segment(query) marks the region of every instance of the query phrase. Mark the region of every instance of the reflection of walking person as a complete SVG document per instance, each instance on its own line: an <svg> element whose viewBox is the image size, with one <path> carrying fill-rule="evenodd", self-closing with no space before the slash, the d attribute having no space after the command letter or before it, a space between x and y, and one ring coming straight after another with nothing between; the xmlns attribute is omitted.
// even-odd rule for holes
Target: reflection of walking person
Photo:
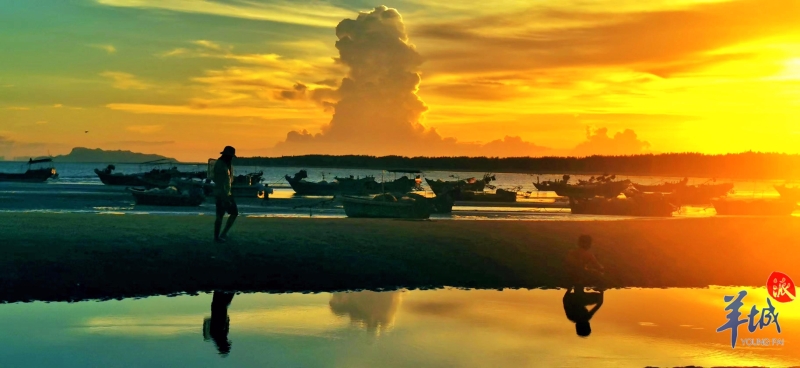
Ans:
<svg viewBox="0 0 800 368"><path fill-rule="evenodd" d="M236 157L234 148L227 145L221 153L222 156L218 159L214 165L213 172L215 185L216 207L216 218L214 232L214 238L216 242L225 242L229 231L235 220L238 215L238 208L231 193L231 188L233 179L233 175L232 159ZM220 231L225 213L230 214L222 234Z"/></svg>
<svg viewBox="0 0 800 368"><path fill-rule="evenodd" d="M563 304L565 313L568 319L575 324L577 336L588 337L591 333L590 320L603 304L603 292L585 292L581 286L577 288L568 288L563 298ZM594 304L591 310L588 310L587 307Z"/></svg>
<svg viewBox="0 0 800 368"><path fill-rule="evenodd" d="M211 306L211 317L204 320L203 329L204 338L207 342L211 338L214 342L220 355L226 356L230 353L231 347L231 343L228 337L230 319L227 313L227 309L234 297L234 293L222 292L215 291L213 295Z"/></svg>

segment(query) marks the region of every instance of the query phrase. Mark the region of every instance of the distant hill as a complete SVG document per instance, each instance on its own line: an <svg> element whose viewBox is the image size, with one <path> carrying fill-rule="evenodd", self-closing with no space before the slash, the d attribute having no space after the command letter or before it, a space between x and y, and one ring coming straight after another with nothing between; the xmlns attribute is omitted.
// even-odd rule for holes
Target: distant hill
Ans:
<svg viewBox="0 0 800 368"><path fill-rule="evenodd" d="M130 151L93 149L81 147L75 147L69 154L56 156L52 159L57 162L70 162L93 163L139 163L149 161L166 159L177 163L176 159L154 154L139 153Z"/></svg>

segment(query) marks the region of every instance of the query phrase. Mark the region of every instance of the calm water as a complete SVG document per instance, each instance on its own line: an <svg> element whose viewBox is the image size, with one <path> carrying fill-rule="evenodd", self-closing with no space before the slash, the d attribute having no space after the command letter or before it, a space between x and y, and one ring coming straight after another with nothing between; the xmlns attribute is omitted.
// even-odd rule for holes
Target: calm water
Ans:
<svg viewBox="0 0 800 368"><path fill-rule="evenodd" d="M738 288L706 289L653 289L609 290L604 293L604 302L590 321L591 333L587 338L577 336L575 324L566 318L562 290L507 290L503 291L451 290L301 294L236 294L226 311L224 305L211 313L212 295L168 297L99 302L0 305L0 365L4 367L182 367L446 367L641 366L714 365L787 366L800 361L800 303L775 304L782 333L777 333L774 324L752 334L743 325L738 338L784 338L784 346L748 347L739 342L734 350L730 344L730 333L714 331L727 320L723 296L736 294ZM749 289L742 312L745 317L751 306L766 307L766 289Z"/></svg>

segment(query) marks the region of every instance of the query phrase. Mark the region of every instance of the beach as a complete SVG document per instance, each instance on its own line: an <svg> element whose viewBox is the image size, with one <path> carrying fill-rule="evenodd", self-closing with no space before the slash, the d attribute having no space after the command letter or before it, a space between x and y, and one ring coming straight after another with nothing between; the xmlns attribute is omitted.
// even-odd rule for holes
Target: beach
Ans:
<svg viewBox="0 0 800 368"><path fill-rule="evenodd" d="M0 213L0 229L3 239L0 249L0 282L3 302L35 301L69 301L166 295L221 290L280 292L312 292L354 290L422 289L444 287L495 289L508 288L554 288L568 286L562 267L564 256L574 246L580 233L594 237L594 252L607 269L607 287L649 287L764 286L768 275L774 271L792 272L800 260L797 240L800 236L800 218L740 218L652 219L609 221L423 221L293 218L240 218L225 245L211 242L213 216L171 216L58 213Z"/></svg>

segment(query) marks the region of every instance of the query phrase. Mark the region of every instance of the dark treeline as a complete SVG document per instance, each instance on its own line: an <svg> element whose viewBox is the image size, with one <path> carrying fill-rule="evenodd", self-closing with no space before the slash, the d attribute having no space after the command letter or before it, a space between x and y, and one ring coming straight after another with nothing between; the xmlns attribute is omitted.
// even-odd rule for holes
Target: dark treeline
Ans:
<svg viewBox="0 0 800 368"><path fill-rule="evenodd" d="M381 157L350 155L342 156L320 155L238 158L234 164L251 166L272 167L356 168L382 170L389 169L408 169L454 171L499 172L541 174L608 174L654 176L684 176L718 178L759 179L800 179L800 155L746 152L744 153L720 155L707 155L696 153L677 153L624 156L560 157L546 157L534 158L530 157L510 158L486 157L415 157L387 156Z"/></svg>

